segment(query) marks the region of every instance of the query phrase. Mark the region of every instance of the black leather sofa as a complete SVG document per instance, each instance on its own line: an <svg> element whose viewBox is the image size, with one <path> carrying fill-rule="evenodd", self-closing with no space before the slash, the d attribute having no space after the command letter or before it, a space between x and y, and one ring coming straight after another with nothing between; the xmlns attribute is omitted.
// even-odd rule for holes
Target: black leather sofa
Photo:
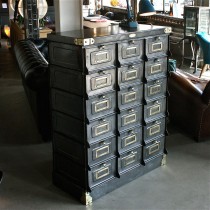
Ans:
<svg viewBox="0 0 210 210"><path fill-rule="evenodd" d="M17 43L14 48L14 52L20 72L21 72L22 80L23 85L30 105L37 124L38 129L42 136L45 141L50 141L50 123L49 100L49 87L48 54L48 44L46 39L40 39L36 40L30 39L25 39L27 40L22 40Z"/></svg>

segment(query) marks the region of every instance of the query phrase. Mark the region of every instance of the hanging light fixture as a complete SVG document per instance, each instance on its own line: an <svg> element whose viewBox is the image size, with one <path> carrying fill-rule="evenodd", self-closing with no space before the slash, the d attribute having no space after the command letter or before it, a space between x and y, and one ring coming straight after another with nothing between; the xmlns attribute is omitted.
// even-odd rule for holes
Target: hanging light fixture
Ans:
<svg viewBox="0 0 210 210"><path fill-rule="evenodd" d="M17 0L10 0L10 3L9 4L12 10L14 11L15 9L15 1Z"/></svg>
<svg viewBox="0 0 210 210"><path fill-rule="evenodd" d="M48 9L48 5L46 0L37 0L37 6L39 15L39 19L42 19L46 14ZM23 8L23 0L20 0L18 6L18 10L21 16L24 17Z"/></svg>
<svg viewBox="0 0 210 210"><path fill-rule="evenodd" d="M149 0L140 0L139 3L139 15L142 16L148 16L156 14L156 12L153 5L152 4Z"/></svg>

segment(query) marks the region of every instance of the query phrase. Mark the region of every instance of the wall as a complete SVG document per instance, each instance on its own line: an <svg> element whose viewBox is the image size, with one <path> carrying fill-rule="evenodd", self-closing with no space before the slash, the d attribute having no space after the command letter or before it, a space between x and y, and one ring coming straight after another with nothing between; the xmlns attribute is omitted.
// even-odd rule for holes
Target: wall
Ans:
<svg viewBox="0 0 210 210"><path fill-rule="evenodd" d="M82 28L83 26L82 7L83 0L54 0L55 14L55 22L56 32L60 32L72 30L77 30Z"/></svg>

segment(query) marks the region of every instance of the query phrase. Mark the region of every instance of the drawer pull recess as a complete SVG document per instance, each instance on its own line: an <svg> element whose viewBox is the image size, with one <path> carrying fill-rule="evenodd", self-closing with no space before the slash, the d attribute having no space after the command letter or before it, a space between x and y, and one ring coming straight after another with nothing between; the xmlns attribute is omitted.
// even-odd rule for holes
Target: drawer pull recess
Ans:
<svg viewBox="0 0 210 210"><path fill-rule="evenodd" d="M134 70L132 70L127 72L123 71L125 72L122 72L122 80L125 81L130 81L136 79L137 79L137 74L138 76L137 71L135 68Z"/></svg>
<svg viewBox="0 0 210 210"><path fill-rule="evenodd" d="M123 104L129 103L133 101L136 101L137 99L137 92L132 92L128 93L122 94L123 100Z"/></svg>
<svg viewBox="0 0 210 210"><path fill-rule="evenodd" d="M96 103L94 107L96 108L94 109L96 113L99 112L106 110L110 108L110 102L107 98L107 100L99 101L101 102Z"/></svg>
<svg viewBox="0 0 210 210"><path fill-rule="evenodd" d="M96 150L95 151L95 155L96 159L101 157L110 153L110 145L107 145L103 147Z"/></svg>
<svg viewBox="0 0 210 210"><path fill-rule="evenodd" d="M161 72L162 72L161 64L154 64L156 65L152 65L150 70L151 74L155 74Z"/></svg>
<svg viewBox="0 0 210 210"><path fill-rule="evenodd" d="M122 161L123 164L121 164L125 167L135 162L137 158L137 152L132 152L131 154L123 158Z"/></svg>
<svg viewBox="0 0 210 210"><path fill-rule="evenodd" d="M108 74L108 75L96 77L95 78L91 78L91 89L94 90L109 86L111 85L111 74Z"/></svg>
<svg viewBox="0 0 210 210"><path fill-rule="evenodd" d="M156 142L148 148L149 152L149 156L150 155L156 152L160 149L160 142Z"/></svg>
<svg viewBox="0 0 210 210"><path fill-rule="evenodd" d="M123 139L122 140L122 146L123 148L132 144L138 141L137 140L136 134L131 134L133 135L128 136Z"/></svg>
<svg viewBox="0 0 210 210"><path fill-rule="evenodd" d="M124 117L123 118L123 124L122 122L123 126L127 125L131 123L133 123L137 121L137 118L136 113L135 113L128 115Z"/></svg>
<svg viewBox="0 0 210 210"><path fill-rule="evenodd" d="M151 136L160 132L161 125L159 124L155 124L157 125L152 125L154 126L149 127L149 136Z"/></svg>
<svg viewBox="0 0 210 210"><path fill-rule="evenodd" d="M149 91L147 92L149 92L149 96L154 95L161 92L161 84L157 84L159 85L155 85L148 87Z"/></svg>
<svg viewBox="0 0 210 210"><path fill-rule="evenodd" d="M91 64L94 65L102 63L111 61L112 57L111 59L111 52L109 51L103 51L101 52L95 52L91 53Z"/></svg>
<svg viewBox="0 0 210 210"><path fill-rule="evenodd" d="M98 180L110 174L110 170L109 166L105 166L107 167L104 167L94 172L95 181L96 180Z"/></svg>
<svg viewBox="0 0 210 210"><path fill-rule="evenodd" d="M159 43L153 43L152 46L152 52L155 52L163 50L162 49L162 44L163 46L162 42L157 42Z"/></svg>
<svg viewBox="0 0 210 210"><path fill-rule="evenodd" d="M157 105L155 105L149 108L149 116L150 116L160 113L161 109L161 105L159 104Z"/></svg>
<svg viewBox="0 0 210 210"><path fill-rule="evenodd" d="M94 136L98 136L108 132L110 130L110 126L109 122L108 122L101 124L93 127L93 131L95 132L93 132Z"/></svg>

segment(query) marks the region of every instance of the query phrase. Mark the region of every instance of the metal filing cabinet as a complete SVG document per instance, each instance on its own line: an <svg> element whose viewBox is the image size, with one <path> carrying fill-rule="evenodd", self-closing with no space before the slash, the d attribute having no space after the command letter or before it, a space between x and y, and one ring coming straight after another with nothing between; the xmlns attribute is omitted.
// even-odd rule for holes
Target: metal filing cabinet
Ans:
<svg viewBox="0 0 210 210"><path fill-rule="evenodd" d="M137 29L133 31L117 28L114 34L112 27L91 30L87 29L75 32L66 32L62 34L52 34L48 36L49 43L52 121L53 145L53 180L54 184L76 196L82 203L87 204L122 185L160 166L165 158L165 140L167 105L167 90L168 36L171 28L165 27L140 25Z"/></svg>

